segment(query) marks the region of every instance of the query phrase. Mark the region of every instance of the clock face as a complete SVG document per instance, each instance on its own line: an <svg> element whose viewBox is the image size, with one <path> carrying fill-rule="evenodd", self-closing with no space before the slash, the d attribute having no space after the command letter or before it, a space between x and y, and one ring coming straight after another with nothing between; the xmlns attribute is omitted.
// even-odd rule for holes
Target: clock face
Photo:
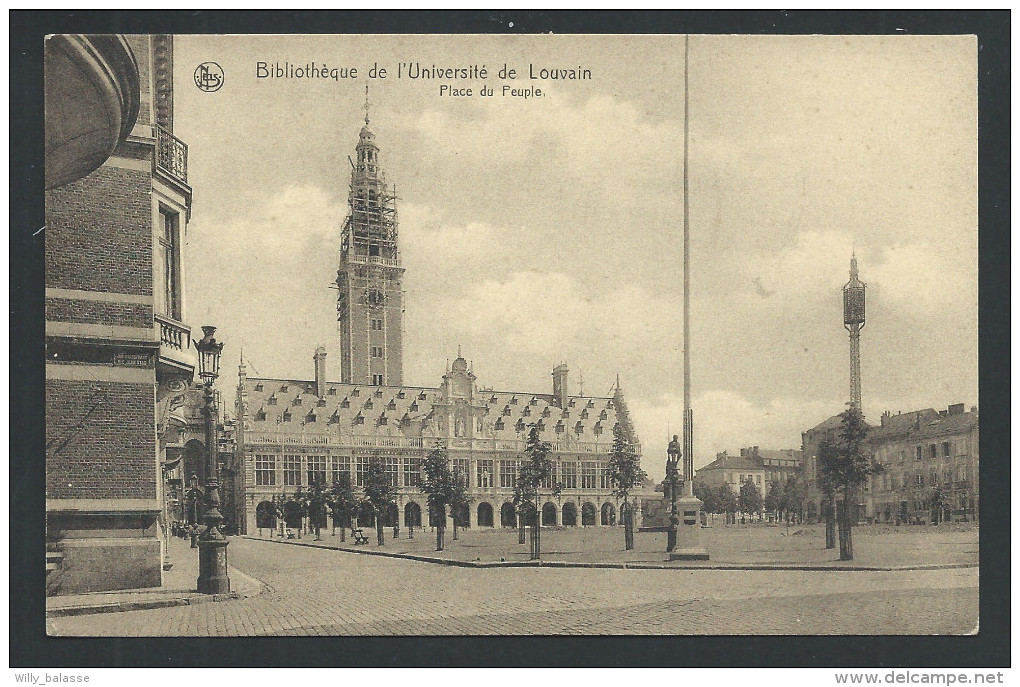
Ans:
<svg viewBox="0 0 1020 687"><path fill-rule="evenodd" d="M366 304L372 307L382 307L385 303L386 297L384 292L378 289L369 289L365 291L364 298Z"/></svg>

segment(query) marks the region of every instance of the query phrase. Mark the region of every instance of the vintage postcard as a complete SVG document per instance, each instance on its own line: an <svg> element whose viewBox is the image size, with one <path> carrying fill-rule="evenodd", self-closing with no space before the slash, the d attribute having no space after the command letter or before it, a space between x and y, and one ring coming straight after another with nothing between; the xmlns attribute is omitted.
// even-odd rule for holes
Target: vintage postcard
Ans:
<svg viewBox="0 0 1020 687"><path fill-rule="evenodd" d="M476 635L964 635L978 632L979 531L977 39L974 35L220 35L54 34L46 39L46 628L51 636Z"/></svg>

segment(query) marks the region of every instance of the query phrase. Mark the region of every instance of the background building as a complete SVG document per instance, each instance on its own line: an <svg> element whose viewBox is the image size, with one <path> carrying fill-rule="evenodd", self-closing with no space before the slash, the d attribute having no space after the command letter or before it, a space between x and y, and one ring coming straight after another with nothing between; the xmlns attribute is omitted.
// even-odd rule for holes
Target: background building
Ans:
<svg viewBox="0 0 1020 687"><path fill-rule="evenodd" d="M938 500L942 520L974 520L978 518L979 415L976 406L966 413L962 403L949 406L947 410L926 409L893 415L888 411L882 414L880 425L869 429L867 445L873 460L882 465L883 471L866 481L859 496L858 509L859 517L886 522L927 522L931 518L933 498ZM818 485L817 451L823 441L838 442L840 437L840 417L834 416L802 434L807 500L806 512L809 519L820 518L825 497Z"/></svg>
<svg viewBox="0 0 1020 687"><path fill-rule="evenodd" d="M57 594L160 585L165 547L161 472L167 443L177 442L180 426L171 417L195 370L189 328L184 322L183 245L193 194L187 182L187 146L173 136L173 41L169 35L148 36L53 36L46 40L46 99L47 191L45 196L46 454L47 569L49 590Z"/></svg>
<svg viewBox="0 0 1020 687"><path fill-rule="evenodd" d="M716 488L727 484L735 494L739 494L741 486L750 480L760 492L764 495L766 487L765 475L766 471L759 457L747 454L742 450L740 456L731 456L724 452L717 454L716 459L707 465L697 470L695 478L707 487Z"/></svg>

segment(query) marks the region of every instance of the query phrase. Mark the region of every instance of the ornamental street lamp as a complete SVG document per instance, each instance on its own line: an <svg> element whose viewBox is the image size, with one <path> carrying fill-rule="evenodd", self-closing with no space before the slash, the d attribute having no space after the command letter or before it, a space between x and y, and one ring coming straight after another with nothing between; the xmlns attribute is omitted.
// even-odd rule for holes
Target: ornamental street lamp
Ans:
<svg viewBox="0 0 1020 687"><path fill-rule="evenodd" d="M204 338L194 343L199 355L199 373L204 385L204 407L207 460L206 481L207 508L204 517L206 527L199 539L199 565L198 592L209 594L226 594L231 590L227 572L227 560L226 549L228 541L218 528L223 519L220 510L216 430L216 409L213 385L218 375L220 356L224 344L216 342L214 337L215 327L203 325Z"/></svg>

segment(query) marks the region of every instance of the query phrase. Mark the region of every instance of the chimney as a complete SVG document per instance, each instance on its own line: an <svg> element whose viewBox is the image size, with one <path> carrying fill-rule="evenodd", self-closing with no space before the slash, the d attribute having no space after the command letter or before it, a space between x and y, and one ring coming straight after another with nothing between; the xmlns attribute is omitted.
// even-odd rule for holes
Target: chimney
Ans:
<svg viewBox="0 0 1020 687"><path fill-rule="evenodd" d="M560 408L566 408L568 404L568 367L564 362L553 368L552 374L553 380L553 393L556 402Z"/></svg>
<svg viewBox="0 0 1020 687"><path fill-rule="evenodd" d="M886 426L887 422L891 416L891 412L887 410L882 413L881 418L881 426Z"/></svg>
<svg viewBox="0 0 1020 687"><path fill-rule="evenodd" d="M324 347L321 346L316 349L314 356L315 376L315 382L316 394L320 399L326 396L326 370L325 361L327 353Z"/></svg>
<svg viewBox="0 0 1020 687"><path fill-rule="evenodd" d="M960 415L964 414L965 405L962 403L956 403L948 406L948 415L952 416L956 415Z"/></svg>

